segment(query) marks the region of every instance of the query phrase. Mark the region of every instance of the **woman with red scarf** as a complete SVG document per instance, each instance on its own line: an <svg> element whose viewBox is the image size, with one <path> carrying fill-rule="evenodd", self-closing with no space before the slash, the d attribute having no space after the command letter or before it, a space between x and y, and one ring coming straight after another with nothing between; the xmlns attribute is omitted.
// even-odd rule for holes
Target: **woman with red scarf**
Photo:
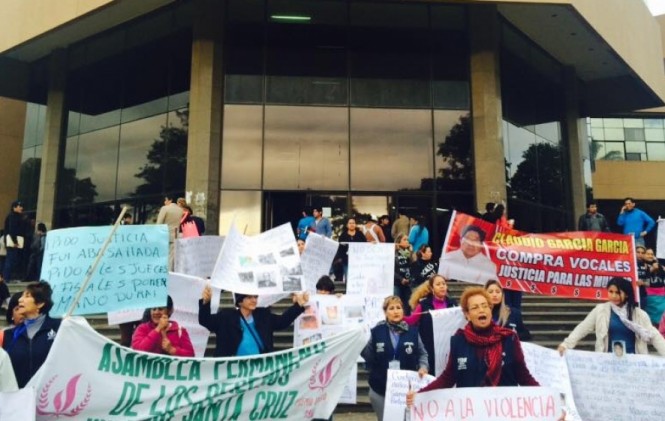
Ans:
<svg viewBox="0 0 665 421"><path fill-rule="evenodd" d="M498 326L492 320L492 307L489 294L481 287L468 287L462 294L460 304L466 318L469 322L464 329L459 329L451 338L451 349L445 370L439 377L418 392L423 392L440 388L498 386L539 386L538 382L531 375L526 365L519 338L513 330ZM408 392L407 397L407 404L412 405L415 392Z"/></svg>

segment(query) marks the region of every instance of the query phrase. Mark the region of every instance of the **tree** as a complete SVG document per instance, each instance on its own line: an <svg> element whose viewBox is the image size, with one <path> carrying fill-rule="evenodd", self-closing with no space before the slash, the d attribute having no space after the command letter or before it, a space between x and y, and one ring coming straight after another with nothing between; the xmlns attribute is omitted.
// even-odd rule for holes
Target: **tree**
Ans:
<svg viewBox="0 0 665 421"><path fill-rule="evenodd" d="M161 127L159 139L155 139L147 155L147 162L135 176L146 181L135 189L134 196L158 195L170 192L179 192L184 190L185 186L187 155L188 125L189 108L174 112L182 124L178 127L171 125Z"/></svg>
<svg viewBox="0 0 665 421"><path fill-rule="evenodd" d="M562 165L562 152L559 146L545 142L531 144L522 155L523 160L519 164L515 173L510 181L511 194L515 197L548 206L561 207L564 194L563 181L564 177Z"/></svg>

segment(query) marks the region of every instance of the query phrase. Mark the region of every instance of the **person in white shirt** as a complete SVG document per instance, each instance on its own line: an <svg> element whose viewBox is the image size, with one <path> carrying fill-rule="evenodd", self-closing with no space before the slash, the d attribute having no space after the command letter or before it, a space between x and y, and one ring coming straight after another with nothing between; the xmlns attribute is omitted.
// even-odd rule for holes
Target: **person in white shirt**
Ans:
<svg viewBox="0 0 665 421"><path fill-rule="evenodd" d="M497 273L496 266L483 252L483 242L485 238L485 232L477 226L473 225L468 225L461 231L460 248L454 251L445 254L440 258L439 273L447 279L451 279L480 284L483 284L490 280L497 278Z"/></svg>

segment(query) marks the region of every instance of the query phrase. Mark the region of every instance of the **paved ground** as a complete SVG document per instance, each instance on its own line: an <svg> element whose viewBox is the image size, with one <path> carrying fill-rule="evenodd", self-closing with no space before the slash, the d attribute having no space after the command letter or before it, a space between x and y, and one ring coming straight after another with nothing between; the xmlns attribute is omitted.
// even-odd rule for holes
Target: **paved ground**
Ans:
<svg viewBox="0 0 665 421"><path fill-rule="evenodd" d="M376 421L376 414L369 412L365 412L361 413L350 413L334 414L334 421Z"/></svg>

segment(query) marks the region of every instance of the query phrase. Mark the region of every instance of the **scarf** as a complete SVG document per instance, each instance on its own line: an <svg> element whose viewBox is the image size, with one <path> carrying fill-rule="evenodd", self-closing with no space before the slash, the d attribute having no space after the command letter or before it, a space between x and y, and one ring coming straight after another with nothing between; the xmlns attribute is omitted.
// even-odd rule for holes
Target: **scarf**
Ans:
<svg viewBox="0 0 665 421"><path fill-rule="evenodd" d="M629 320L627 316L627 305L620 307L610 302L611 309L620 319L623 324L630 330L641 340L650 344L654 336L654 332L647 328L638 324L633 321Z"/></svg>
<svg viewBox="0 0 665 421"><path fill-rule="evenodd" d="M379 324L385 323L389 328L391 330L395 332L400 334L408 331L409 329L409 325L403 320L397 323L395 323L384 321L380 322Z"/></svg>
<svg viewBox="0 0 665 421"><path fill-rule="evenodd" d="M467 323L462 332L467 342L476 347L482 352L482 357L485 361L487 366L487 371L485 377L485 385L492 386L497 386L500 380L501 374L503 346L502 343L504 339L515 334L512 330L497 326L493 322L488 330L489 335L481 335L474 330L471 323Z"/></svg>

